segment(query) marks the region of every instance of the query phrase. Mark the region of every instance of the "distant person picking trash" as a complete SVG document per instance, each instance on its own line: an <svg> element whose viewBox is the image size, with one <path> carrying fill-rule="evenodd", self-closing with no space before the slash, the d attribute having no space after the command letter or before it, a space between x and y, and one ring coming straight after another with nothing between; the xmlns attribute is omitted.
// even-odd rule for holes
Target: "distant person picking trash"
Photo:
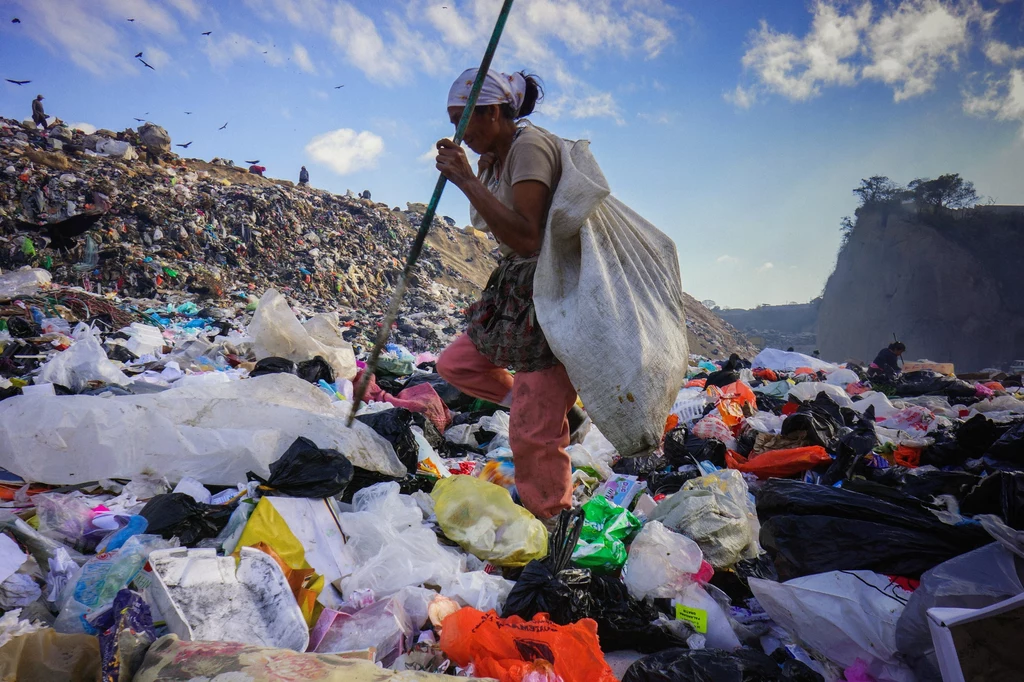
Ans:
<svg viewBox="0 0 1024 682"><path fill-rule="evenodd" d="M304 186L308 185L309 181L309 174L305 166L302 166L300 170L299 179L299 185Z"/></svg>
<svg viewBox="0 0 1024 682"><path fill-rule="evenodd" d="M32 119L36 126L42 125L45 130L47 127L47 116L45 113L42 102L44 98L43 95L39 94L36 99L32 101Z"/></svg>

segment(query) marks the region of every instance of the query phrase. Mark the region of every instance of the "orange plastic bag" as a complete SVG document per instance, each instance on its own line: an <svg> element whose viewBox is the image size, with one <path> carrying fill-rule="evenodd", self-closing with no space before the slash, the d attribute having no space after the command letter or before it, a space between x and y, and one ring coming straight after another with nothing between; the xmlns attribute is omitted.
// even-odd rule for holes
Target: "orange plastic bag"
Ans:
<svg viewBox="0 0 1024 682"><path fill-rule="evenodd" d="M896 464L914 469L920 465L921 449L903 445L900 445L894 453L894 460Z"/></svg>
<svg viewBox="0 0 1024 682"><path fill-rule="evenodd" d="M773 477L787 477L802 473L832 459L822 446L809 446L798 448L765 452L749 460L738 453L731 451L727 451L726 456L727 467L745 473L752 473L760 479L765 479Z"/></svg>
<svg viewBox="0 0 1024 682"><path fill-rule="evenodd" d="M616 682L616 678L604 658L599 645L596 621L586 618L570 625L560 626L549 621L546 614L538 614L529 622L515 615L503 620L493 611L484 613L466 606L443 620L440 644L443 653L462 668L472 663L476 676L496 678L501 682L522 682L526 674L538 672L540 661L549 662L555 673L565 682Z"/></svg>
<svg viewBox="0 0 1024 682"><path fill-rule="evenodd" d="M753 375L758 379L763 380L761 381L775 382L779 380L776 372L770 369L764 368L753 370Z"/></svg>
<svg viewBox="0 0 1024 682"><path fill-rule="evenodd" d="M733 428L740 424L748 414L752 414L757 411L756 397L751 388L745 383L739 381L720 388L710 387L707 390L710 399L716 400L718 409L721 415L722 420L728 427Z"/></svg>
<svg viewBox="0 0 1024 682"><path fill-rule="evenodd" d="M695 379L688 381L685 387L688 388L698 387L699 388L703 388L706 386L707 378L701 378L699 379Z"/></svg>
<svg viewBox="0 0 1024 682"><path fill-rule="evenodd" d="M794 374L798 376L803 375L815 375L818 373L814 369L807 367L803 367L795 370Z"/></svg>

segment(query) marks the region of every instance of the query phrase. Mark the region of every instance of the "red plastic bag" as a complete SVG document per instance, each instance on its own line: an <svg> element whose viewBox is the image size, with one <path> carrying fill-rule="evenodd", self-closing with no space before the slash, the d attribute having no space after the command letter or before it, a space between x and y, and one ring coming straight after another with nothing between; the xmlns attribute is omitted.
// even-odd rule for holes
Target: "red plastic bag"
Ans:
<svg viewBox="0 0 1024 682"><path fill-rule="evenodd" d="M922 449L904 445L900 445L894 453L894 462L899 465L910 468L915 468L919 466Z"/></svg>
<svg viewBox="0 0 1024 682"><path fill-rule="evenodd" d="M546 668L540 661L546 661L564 682L616 682L616 678L604 658L599 645L596 621L585 618L569 625L560 626L549 621L546 614L538 614L528 622L515 615L503 620L493 611L484 613L466 606L442 621L440 647L453 662L462 667L473 663L475 676L496 678L501 682L523 682L525 676L538 673L538 666Z"/></svg>
<svg viewBox="0 0 1024 682"><path fill-rule="evenodd" d="M809 446L798 448L765 452L749 460L738 453L731 451L726 452L726 463L729 468L756 475L760 480L775 477L787 477L802 473L832 459L822 446Z"/></svg>
<svg viewBox="0 0 1024 682"><path fill-rule="evenodd" d="M412 412L422 414L434 424L442 434L451 423L452 419L450 411L432 386L428 383L424 383L402 390L396 397L387 393L377 385L375 377L371 377L366 393L366 401L387 402L395 407L407 409ZM361 372L355 380L356 385L361 380Z"/></svg>
<svg viewBox="0 0 1024 682"><path fill-rule="evenodd" d="M738 381L720 388L708 387L708 396L715 400L723 421L728 427L733 428L740 424L748 414L752 414L757 411L756 397L752 390L747 384Z"/></svg>

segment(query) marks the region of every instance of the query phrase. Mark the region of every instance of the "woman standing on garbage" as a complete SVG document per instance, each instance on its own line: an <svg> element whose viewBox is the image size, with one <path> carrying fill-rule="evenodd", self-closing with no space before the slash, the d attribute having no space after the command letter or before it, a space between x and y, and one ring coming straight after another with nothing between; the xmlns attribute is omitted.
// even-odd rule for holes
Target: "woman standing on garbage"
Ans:
<svg viewBox="0 0 1024 682"><path fill-rule="evenodd" d="M576 392L562 364L554 356L537 321L533 300L533 280L552 197L562 172L559 139L539 128L519 122L531 113L543 93L537 78L524 72L505 74L490 70L463 139L480 156L479 172L474 172L463 149L446 138L438 142L437 169L470 199L472 222L476 228L494 234L502 256L481 297L468 311L468 329L440 355L436 370L447 381L469 395L510 407L510 443L514 458L516 487L523 505L543 521L572 506L571 463L565 448L570 444L569 413L576 401ZM447 97L450 122L457 126L478 70L468 69L454 82Z"/></svg>

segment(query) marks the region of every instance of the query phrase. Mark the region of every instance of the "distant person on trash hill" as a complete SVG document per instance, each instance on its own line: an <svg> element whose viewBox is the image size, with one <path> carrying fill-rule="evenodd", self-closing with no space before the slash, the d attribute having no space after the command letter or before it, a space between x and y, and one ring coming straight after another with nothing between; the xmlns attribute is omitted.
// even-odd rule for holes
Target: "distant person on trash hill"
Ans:
<svg viewBox="0 0 1024 682"><path fill-rule="evenodd" d="M266 169L265 167L254 164L249 167L248 171L250 174L254 174L262 177Z"/></svg>
<svg viewBox="0 0 1024 682"><path fill-rule="evenodd" d="M42 125L45 130L47 127L47 116L45 113L42 102L44 98L40 93L36 99L32 101L32 119L36 126Z"/></svg>
<svg viewBox="0 0 1024 682"><path fill-rule="evenodd" d="M532 113L543 92L537 78L524 72L505 74L492 70L488 72L464 137L466 145L480 156L478 171L474 172L462 147L447 138L437 142L436 168L469 198L471 220L477 229L494 234L502 255L479 301L468 309L468 329L439 356L437 372L463 392L510 408L510 441L516 472L516 486L523 505L541 520L549 520L572 505L571 462L565 448L571 443L570 416L578 396L564 366L557 360L538 324L533 301L533 281L550 203L562 174L560 138L519 120ZM456 79L447 97L450 122L457 127L478 69L469 69Z"/></svg>
<svg viewBox="0 0 1024 682"><path fill-rule="evenodd" d="M302 166L300 171L299 178L299 185L302 186L308 185L309 181L309 174L305 166Z"/></svg>
<svg viewBox="0 0 1024 682"><path fill-rule="evenodd" d="M872 374L890 379L894 379L901 372L899 364L900 357L906 351L906 346L901 342L898 341L890 344L879 352L869 369L869 376Z"/></svg>
<svg viewBox="0 0 1024 682"><path fill-rule="evenodd" d="M371 194L369 190L365 190L359 194L359 198L367 200L371 200Z"/></svg>

